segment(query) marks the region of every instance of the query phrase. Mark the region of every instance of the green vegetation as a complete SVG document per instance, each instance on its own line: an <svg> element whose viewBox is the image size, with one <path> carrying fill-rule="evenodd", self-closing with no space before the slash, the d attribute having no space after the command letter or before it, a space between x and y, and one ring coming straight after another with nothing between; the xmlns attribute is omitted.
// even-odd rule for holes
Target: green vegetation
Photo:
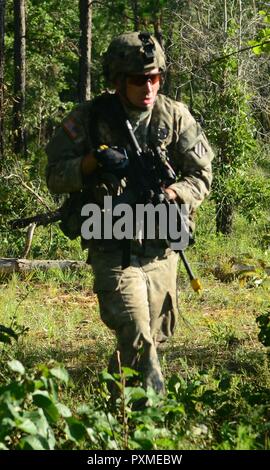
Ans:
<svg viewBox="0 0 270 470"><path fill-rule="evenodd" d="M262 248L255 222L247 222L241 214L236 218L233 235L229 238L206 231L212 216L212 204L208 203L200 213L201 222L196 244L188 253L190 261L202 280L204 289L199 297L191 289L183 267L179 267L179 320L175 336L161 353L162 366L166 377L168 394L162 401L152 390L144 391L139 385L133 388L125 387L125 380L135 372L125 369L120 376L111 377L104 371L114 344L113 335L100 321L96 296L92 293L92 271L67 272L55 271L45 273L39 272L2 277L0 288L0 323L10 329L0 328L1 353L0 446L12 449L232 449L269 449L269 395L270 381L269 358L269 267L270 263L269 250ZM116 382L120 394L116 406L112 405L107 387L111 380ZM140 407L141 400L147 400L146 410Z"/></svg>
<svg viewBox="0 0 270 470"><path fill-rule="evenodd" d="M125 387L126 378L135 373L125 369L120 376L110 377L105 371L114 341L113 334L101 323L91 270L34 272L9 276L0 274L0 449L269 449L270 409L269 333L270 329L269 278L270 268L269 61L269 2L200 0L196 2L173 0L102 0L92 3L91 93L93 97L105 90L100 61L113 36L136 28L147 29L159 37L161 29L168 67L164 90L168 96L185 102L204 127L216 151L212 197L198 211L196 244L188 250L188 257L194 270L202 280L204 289L200 297L193 294L183 267L179 267L179 320L175 336L161 353L162 366L165 372L168 394L162 401L150 390ZM25 230L10 230L9 221L14 218L25 217L59 207L63 197L48 195L45 180L45 146L57 125L78 100L78 81L80 46L79 2L68 0L26 0L26 85L21 126L27 130L27 152L13 152L18 129L13 129L14 81L15 72L13 56L14 41L13 0L6 0L5 18L2 1L0 11L0 257L21 257L25 248ZM47 228L36 227L29 257L35 259L86 259L78 240L70 242L55 225ZM121 393L117 405L112 407L107 388L113 380ZM139 409L143 400L149 402L146 410Z"/></svg>

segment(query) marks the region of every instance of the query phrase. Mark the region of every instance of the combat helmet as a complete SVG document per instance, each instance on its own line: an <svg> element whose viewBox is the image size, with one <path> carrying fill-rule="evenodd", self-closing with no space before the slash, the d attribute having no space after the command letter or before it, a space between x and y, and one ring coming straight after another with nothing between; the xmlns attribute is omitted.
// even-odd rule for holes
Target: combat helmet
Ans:
<svg viewBox="0 0 270 470"><path fill-rule="evenodd" d="M165 57L164 53L157 39L148 32L132 32L122 34L114 39L112 41L103 57L103 68L104 76L108 84L114 84L116 78L124 75L144 73L154 68L158 68L162 72L166 71Z"/></svg>

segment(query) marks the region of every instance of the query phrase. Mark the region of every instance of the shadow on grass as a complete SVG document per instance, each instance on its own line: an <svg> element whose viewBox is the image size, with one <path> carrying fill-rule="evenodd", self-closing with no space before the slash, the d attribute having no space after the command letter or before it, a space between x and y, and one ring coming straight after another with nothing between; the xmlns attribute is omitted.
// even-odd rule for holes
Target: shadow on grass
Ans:
<svg viewBox="0 0 270 470"><path fill-rule="evenodd" d="M67 349L54 347L45 347L38 349L33 348L24 350L19 349L15 357L22 362L26 367L33 368L40 364L47 364L51 362L61 363L67 370L71 378L76 386L81 385L83 386L89 384L89 381L96 380L98 374L107 367L112 350L108 349L108 344L98 344L97 343L87 346L83 346L71 349Z"/></svg>
<svg viewBox="0 0 270 470"><path fill-rule="evenodd" d="M241 345L233 345L229 348L222 349L220 346L211 346L207 347L185 347L187 346L174 347L173 351L166 350L166 361L170 366L170 372L180 374L185 372L185 366L199 370L209 370L213 368L218 372L225 372L245 375L256 378L263 373L269 376L269 384L270 382L270 372L267 357L267 352L264 350L247 350Z"/></svg>
<svg viewBox="0 0 270 470"><path fill-rule="evenodd" d="M229 347L222 348L220 344L211 344L206 347L180 345L182 346L167 347L160 354L161 363L166 364L164 372L167 378L174 374L186 376L187 371L191 376L199 371L207 371L214 370L214 375L233 374L249 378L248 380L260 381L262 380L270 385L270 374L269 363L267 357L267 351L263 349L246 349L244 344L240 343L232 343ZM113 339L109 341L96 339L88 344L80 345L71 349L68 344L63 343L62 346L45 346L38 349L32 346L24 349L21 347L17 350L16 357L27 367L33 367L43 363L47 364L52 361L60 363L67 369L76 387L80 385L84 386L97 379L98 374L107 367L111 355L114 347L114 343Z"/></svg>

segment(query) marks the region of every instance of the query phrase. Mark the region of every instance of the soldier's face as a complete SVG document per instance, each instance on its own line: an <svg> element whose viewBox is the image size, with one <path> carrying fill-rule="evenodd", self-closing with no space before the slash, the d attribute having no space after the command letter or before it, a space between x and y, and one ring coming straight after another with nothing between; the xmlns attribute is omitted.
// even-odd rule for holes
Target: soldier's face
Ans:
<svg viewBox="0 0 270 470"><path fill-rule="evenodd" d="M158 91L160 87L160 82L161 76L158 68L153 69L145 74L135 75L131 75L127 77L126 82L126 97L131 104L138 108L145 109L150 108L154 104Z"/></svg>

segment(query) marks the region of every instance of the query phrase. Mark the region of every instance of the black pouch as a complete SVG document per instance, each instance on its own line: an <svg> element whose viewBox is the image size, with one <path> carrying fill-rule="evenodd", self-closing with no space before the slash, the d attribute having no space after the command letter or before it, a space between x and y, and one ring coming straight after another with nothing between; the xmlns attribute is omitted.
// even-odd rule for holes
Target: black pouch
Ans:
<svg viewBox="0 0 270 470"><path fill-rule="evenodd" d="M81 235L81 227L83 220L81 214L81 210L85 202L85 197L82 191L79 192L71 193L64 203L61 209L62 216L61 221L59 225L65 236L72 240L76 239L77 237Z"/></svg>

